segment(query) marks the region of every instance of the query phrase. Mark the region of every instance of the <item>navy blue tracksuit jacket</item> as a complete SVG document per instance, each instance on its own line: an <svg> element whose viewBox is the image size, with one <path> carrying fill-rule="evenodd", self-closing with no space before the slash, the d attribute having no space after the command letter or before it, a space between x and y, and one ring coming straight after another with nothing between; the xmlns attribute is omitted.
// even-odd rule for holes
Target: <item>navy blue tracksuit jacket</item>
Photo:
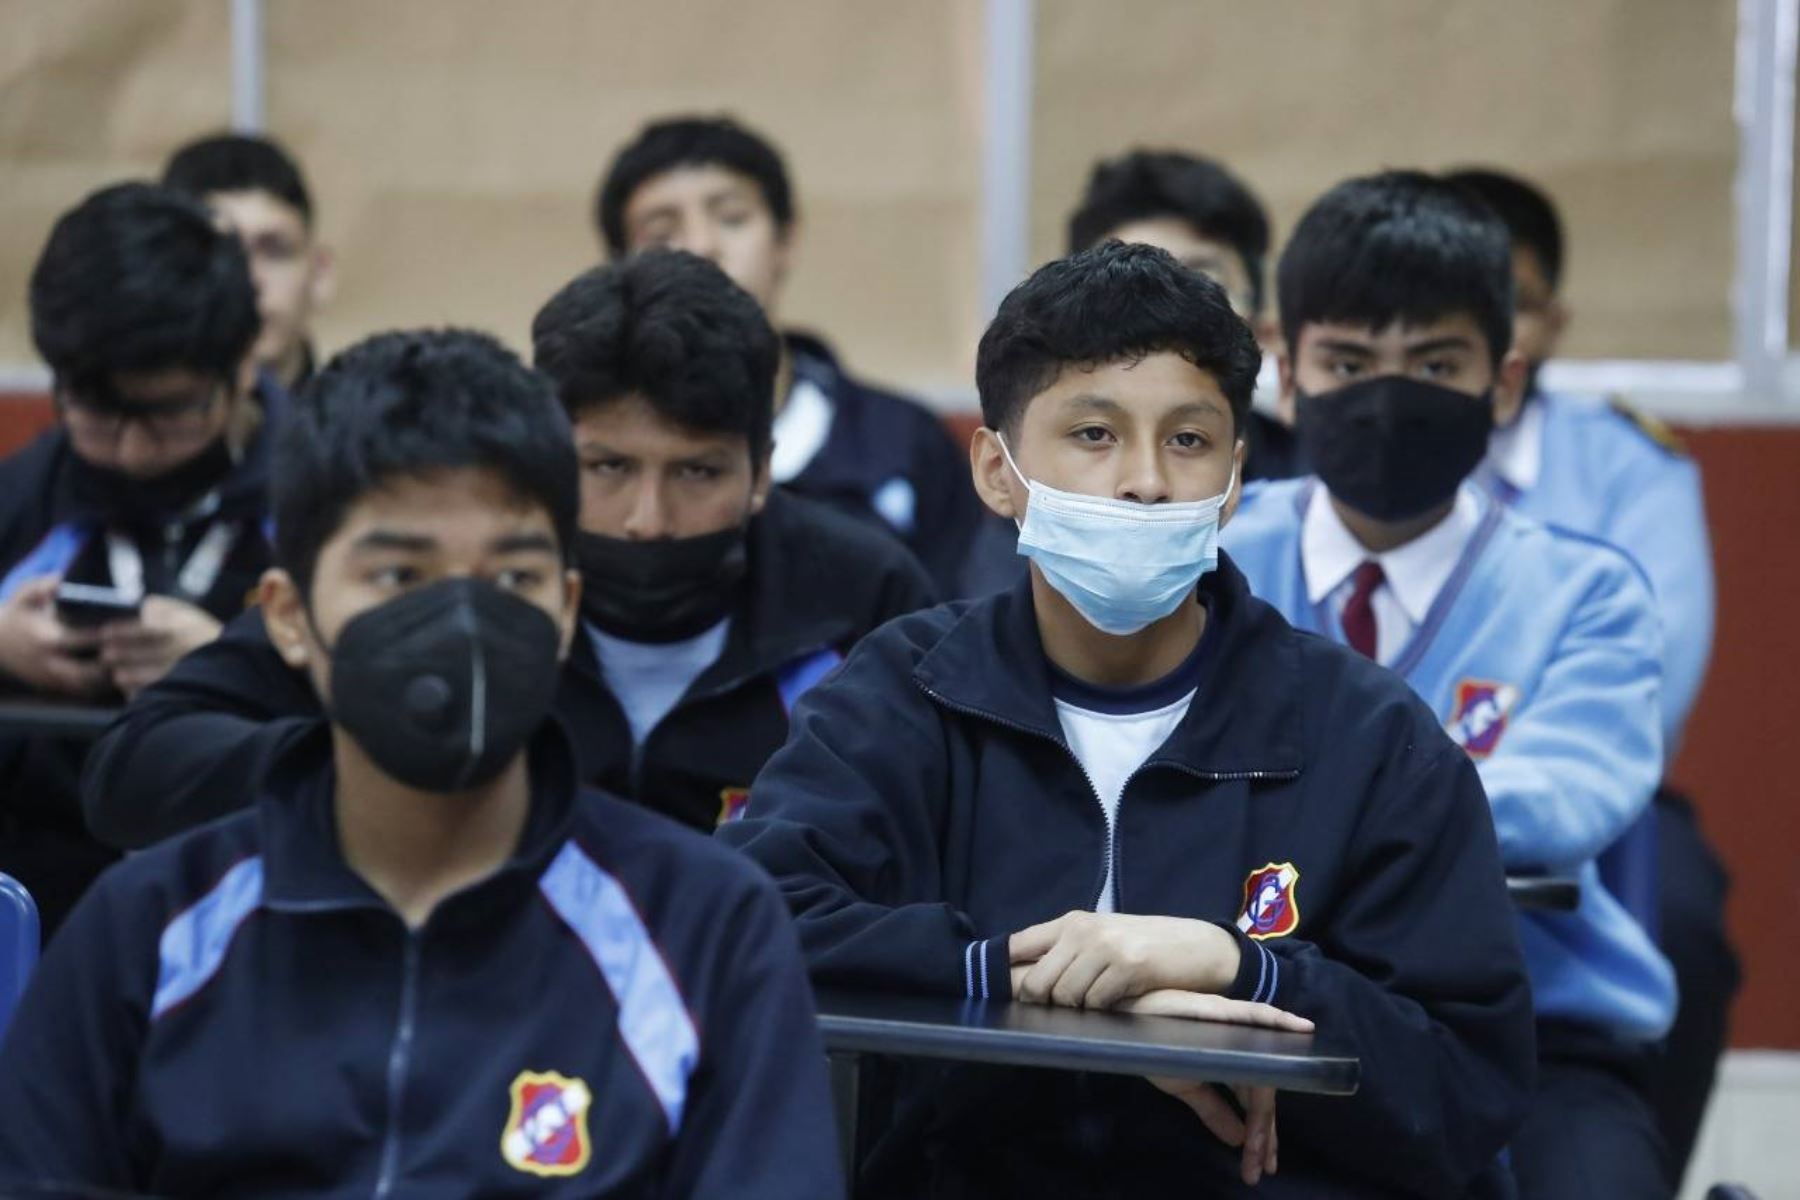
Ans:
<svg viewBox="0 0 1800 1200"><path fill-rule="evenodd" d="M1229 995L1265 1001L1315 1020L1319 1048L1361 1058L1361 1090L1351 1099L1285 1094L1279 1099L1280 1170L1255 1195L1456 1196L1488 1170L1525 1113L1535 1070L1531 1002L1488 807L1472 763L1400 679L1344 648L1290 628L1226 560L1199 585L1216 658L1180 726L1125 785L1114 830L1061 733L1028 584L983 600L946 605L888 623L796 706L790 740L756 781L745 819L720 831L773 874L796 919L816 984L1010 998L1006 939L1017 930L1096 903L1112 856L1118 911L1211 920L1237 933L1242 966ZM1237 1195L1238 1153L1215 1141L1189 1109L1140 1080L966 1066L906 1068L897 1084L896 1120L861 1176L872 1196Z"/></svg>
<svg viewBox="0 0 1800 1200"><path fill-rule="evenodd" d="M90 891L50 949L0 1046L0 1194L49 1183L186 1196L333 1196L829 1197L841 1194L834 1129L810 995L788 919L767 880L737 855L640 807L578 789L567 741L549 732L532 749L533 808L516 854L496 874L447 898L414 932L344 863L336 843L328 740L322 724L277 761L257 805L117 864Z"/></svg>

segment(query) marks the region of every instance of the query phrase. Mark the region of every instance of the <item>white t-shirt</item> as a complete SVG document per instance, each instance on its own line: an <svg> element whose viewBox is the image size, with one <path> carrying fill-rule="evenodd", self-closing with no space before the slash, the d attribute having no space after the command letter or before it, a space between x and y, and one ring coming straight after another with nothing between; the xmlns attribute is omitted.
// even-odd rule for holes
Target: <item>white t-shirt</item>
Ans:
<svg viewBox="0 0 1800 1200"><path fill-rule="evenodd" d="M1205 637L1183 664L1164 678L1141 687L1126 689L1107 689L1084 684L1053 669L1052 691L1057 713L1068 746L1080 762L1104 812L1108 842L1107 872L1096 911L1116 912L1116 891L1111 844L1122 794L1127 780L1162 746L1187 713L1204 672L1209 638Z"/></svg>
<svg viewBox="0 0 1800 1200"><path fill-rule="evenodd" d="M626 714L635 746L641 746L654 728L676 705L698 677L718 659L724 647L730 624L729 617L693 638L670 643L643 643L615 637L589 624L586 628L597 656L602 677Z"/></svg>

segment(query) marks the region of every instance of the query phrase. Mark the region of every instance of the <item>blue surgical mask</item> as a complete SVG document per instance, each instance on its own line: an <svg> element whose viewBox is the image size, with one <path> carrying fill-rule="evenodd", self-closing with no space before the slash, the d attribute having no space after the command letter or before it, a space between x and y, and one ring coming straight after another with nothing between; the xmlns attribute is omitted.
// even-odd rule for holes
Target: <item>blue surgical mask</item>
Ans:
<svg viewBox="0 0 1800 1200"><path fill-rule="evenodd" d="M1217 567L1219 521L1238 480L1235 463L1226 492L1206 500L1150 504L1065 492L1029 479L1020 472L1002 438L1000 444L1008 465L1027 488L1030 499L1019 533L1018 552L1037 564L1046 581L1100 631L1117 636L1130 635L1171 614L1191 595L1199 579Z"/></svg>

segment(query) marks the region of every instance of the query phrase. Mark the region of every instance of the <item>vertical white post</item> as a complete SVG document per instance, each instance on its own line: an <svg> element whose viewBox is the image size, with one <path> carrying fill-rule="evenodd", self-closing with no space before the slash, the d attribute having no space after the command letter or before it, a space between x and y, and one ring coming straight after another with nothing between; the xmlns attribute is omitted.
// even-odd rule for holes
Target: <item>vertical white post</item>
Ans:
<svg viewBox="0 0 1800 1200"><path fill-rule="evenodd" d="M260 133L266 124L263 19L262 0L232 0L230 8L232 92L231 125L239 133Z"/></svg>
<svg viewBox="0 0 1800 1200"><path fill-rule="evenodd" d="M1796 47L1800 32L1800 0L1739 0L1733 113L1740 132L1740 153L1734 193L1737 233L1737 266L1734 286L1735 356L1742 372L1747 399L1767 405L1778 400L1788 347L1788 308L1794 196L1793 155Z"/></svg>
<svg viewBox="0 0 1800 1200"><path fill-rule="evenodd" d="M1034 66L1033 35L1035 15L1034 0L985 0L985 30L984 124L980 240L980 281L984 320L991 315L1007 292L1024 276L1029 263L1029 210L1031 119Z"/></svg>

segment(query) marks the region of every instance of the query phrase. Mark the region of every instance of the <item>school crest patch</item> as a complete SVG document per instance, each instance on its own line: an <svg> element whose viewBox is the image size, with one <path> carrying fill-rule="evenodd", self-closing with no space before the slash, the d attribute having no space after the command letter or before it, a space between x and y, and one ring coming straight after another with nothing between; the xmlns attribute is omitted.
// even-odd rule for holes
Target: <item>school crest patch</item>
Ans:
<svg viewBox="0 0 1800 1200"><path fill-rule="evenodd" d="M750 789L742 787L728 787L721 790L720 797L721 802L716 824L722 825L737 819L742 816L750 797Z"/></svg>
<svg viewBox="0 0 1800 1200"><path fill-rule="evenodd" d="M1518 688L1496 682L1469 679L1457 684L1453 708L1447 727L1448 734L1474 759L1480 760L1493 753L1505 731L1509 714L1518 697Z"/></svg>
<svg viewBox="0 0 1800 1200"><path fill-rule="evenodd" d="M591 1149L586 1116L593 1100L585 1082L555 1072L520 1071L510 1086L511 1109L501 1141L502 1154L507 1164L519 1171L543 1177L571 1176L580 1172L589 1162Z"/></svg>
<svg viewBox="0 0 1800 1200"><path fill-rule="evenodd" d="M1301 872L1290 862L1278 863L1271 862L1250 873L1245 882L1243 910L1237 922L1238 929L1252 939L1261 940L1289 935L1297 928L1299 917L1296 891Z"/></svg>

